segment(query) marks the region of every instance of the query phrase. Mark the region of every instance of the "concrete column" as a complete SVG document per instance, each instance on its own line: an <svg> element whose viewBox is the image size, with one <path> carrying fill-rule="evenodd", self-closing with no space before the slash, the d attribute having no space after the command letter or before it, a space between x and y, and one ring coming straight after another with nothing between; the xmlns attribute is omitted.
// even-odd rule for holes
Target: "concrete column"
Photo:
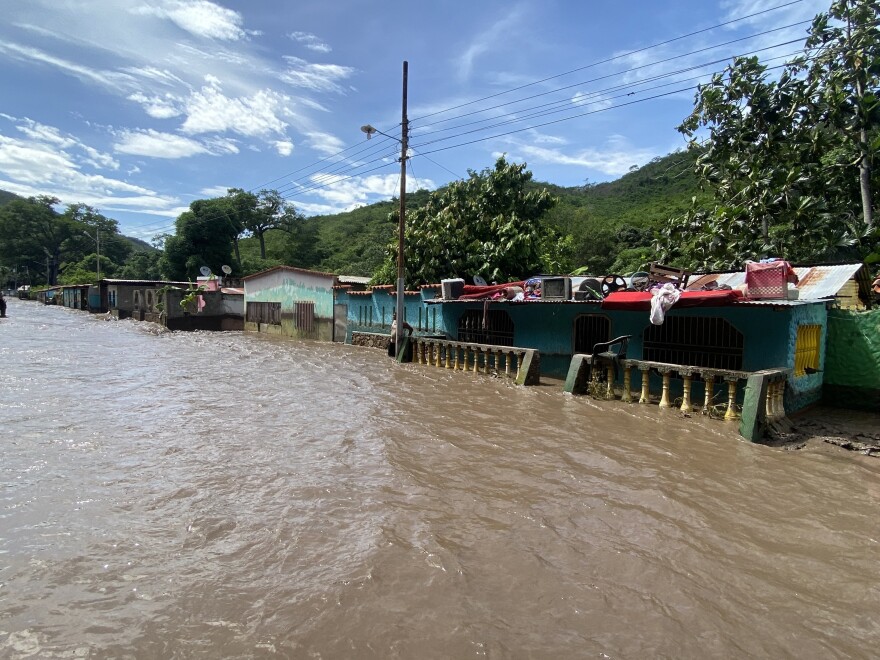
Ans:
<svg viewBox="0 0 880 660"><path fill-rule="evenodd" d="M671 405L669 397L669 390L671 374L671 370L667 368L657 369L662 375L662 392L661 399L659 403L659 408L669 408Z"/></svg>
<svg viewBox="0 0 880 660"><path fill-rule="evenodd" d="M726 421L737 420L739 417L735 409L735 405L737 384L737 378L733 377L724 377L728 384L728 396L727 409L724 418Z"/></svg>
<svg viewBox="0 0 880 660"><path fill-rule="evenodd" d="M622 402L631 403L633 400L631 389L631 367L624 365Z"/></svg>
<svg viewBox="0 0 880 660"><path fill-rule="evenodd" d="M682 370L678 373L683 376L683 392L682 403L680 408L681 412L686 413L692 412L693 408L691 404L691 396L692 372L688 370Z"/></svg>
<svg viewBox="0 0 880 660"><path fill-rule="evenodd" d="M647 367L638 366L639 370L640 370L642 379L641 386L641 393L639 401L640 404L646 404L650 403L649 378L650 369Z"/></svg>

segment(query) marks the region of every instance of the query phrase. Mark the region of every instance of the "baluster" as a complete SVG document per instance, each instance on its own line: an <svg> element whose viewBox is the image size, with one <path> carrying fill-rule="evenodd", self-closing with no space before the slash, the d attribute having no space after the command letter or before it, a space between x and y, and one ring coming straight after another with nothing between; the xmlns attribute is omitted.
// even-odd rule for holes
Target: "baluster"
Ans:
<svg viewBox="0 0 880 660"><path fill-rule="evenodd" d="M510 369L511 353L506 351L504 355L505 357L505 377L510 378Z"/></svg>
<svg viewBox="0 0 880 660"><path fill-rule="evenodd" d="M780 418L784 418L786 414L784 399L785 389L787 380L783 378L779 382L779 400L779 410L778 410Z"/></svg>
<svg viewBox="0 0 880 660"><path fill-rule="evenodd" d="M469 367L469 359L471 350L469 345L465 345L464 350L462 370L467 371Z"/></svg>
<svg viewBox="0 0 880 660"><path fill-rule="evenodd" d="M442 367L442 358L443 346L442 342L437 342L436 346L435 365L437 368Z"/></svg>
<svg viewBox="0 0 880 660"><path fill-rule="evenodd" d="M650 403L649 380L649 375L650 367L639 365L638 367L641 373L641 393L639 401L640 404L646 404Z"/></svg>
<svg viewBox="0 0 880 660"><path fill-rule="evenodd" d="M453 370L459 370L459 366L460 362L459 361L460 347L456 344L454 347L454 357Z"/></svg>
<svg viewBox="0 0 880 660"><path fill-rule="evenodd" d="M765 413L767 420L773 421L776 413L774 409L775 403L774 389L776 385L776 381L769 382L766 390L764 403L765 407Z"/></svg>
<svg viewBox="0 0 880 660"><path fill-rule="evenodd" d="M614 398L614 370L613 365L606 365L606 378L607 382L606 391L606 395L609 399Z"/></svg>
<svg viewBox="0 0 880 660"><path fill-rule="evenodd" d="M485 350L485 356L483 373L488 376L490 372L490 363L492 354L492 350L489 346Z"/></svg>
<svg viewBox="0 0 880 660"><path fill-rule="evenodd" d="M727 421L735 420L739 417L735 409L735 405L737 385L737 377L727 376L725 378L728 384L728 396L727 409L724 418Z"/></svg>
<svg viewBox="0 0 880 660"><path fill-rule="evenodd" d="M474 345L474 360L473 373L479 373L479 365L481 353L480 347Z"/></svg>
<svg viewBox="0 0 880 660"><path fill-rule="evenodd" d="M679 372L683 379L683 392L682 403L680 408L681 412L686 413L692 412L693 408L691 404L691 394L692 372L689 370L680 370Z"/></svg>
<svg viewBox="0 0 880 660"><path fill-rule="evenodd" d="M715 374L710 372L704 372L703 375L705 387L704 404L704 414L708 414L711 409L714 396L714 384Z"/></svg>
<svg viewBox="0 0 880 660"><path fill-rule="evenodd" d="M658 372L662 373L662 393L659 405L660 408L668 408L671 406L669 398L669 392L671 373L671 369L667 368L658 368Z"/></svg>
<svg viewBox="0 0 880 660"><path fill-rule="evenodd" d="M447 343L445 347L445 369L452 369L452 364L451 351L453 350L453 346Z"/></svg>
<svg viewBox="0 0 880 660"><path fill-rule="evenodd" d="M633 399L631 389L631 367L624 363L623 385L622 402L632 403Z"/></svg>
<svg viewBox="0 0 880 660"><path fill-rule="evenodd" d="M519 353L513 353L514 361L514 368L515 378L517 379L519 378L519 374L521 362L521 357Z"/></svg>

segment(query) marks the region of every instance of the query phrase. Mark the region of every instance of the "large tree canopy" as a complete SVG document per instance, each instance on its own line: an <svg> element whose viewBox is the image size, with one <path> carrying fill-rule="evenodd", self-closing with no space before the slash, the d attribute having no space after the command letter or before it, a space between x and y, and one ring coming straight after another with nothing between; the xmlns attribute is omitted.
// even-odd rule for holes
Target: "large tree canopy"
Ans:
<svg viewBox="0 0 880 660"><path fill-rule="evenodd" d="M0 264L31 282L62 283L85 283L97 280L97 238L101 241L101 259L102 275L112 276L117 266L125 261L131 251L131 245L118 234L117 223L84 204L71 204L60 214L53 209L60 203L56 197L40 196L26 199L15 199L0 209Z"/></svg>
<svg viewBox="0 0 880 660"><path fill-rule="evenodd" d="M221 267L232 262L233 239L238 235L239 228L229 211L228 200L224 198L192 201L189 210L181 214L176 221L176 234L165 239L164 252L159 263L161 271L166 278L173 281L194 280L198 277L200 268L207 265L213 272L218 272Z"/></svg>
<svg viewBox="0 0 880 660"><path fill-rule="evenodd" d="M873 217L871 189L880 183L871 158L877 150L880 119L877 97L880 68L880 7L876 0L839 0L813 22L803 55L786 64L776 80L756 58L739 58L698 91L694 110L679 128L699 153L695 170L714 197L711 205L695 205L689 213L669 221L659 244L666 259L696 268L739 268L745 260L765 256L781 256L796 261L870 257L877 249L878 236ZM702 144L700 139L702 129L709 129L709 138Z"/></svg>
<svg viewBox="0 0 880 660"><path fill-rule="evenodd" d="M480 172L469 171L469 179L454 182L444 189L431 194L426 204L407 213L405 235L406 279L409 284L438 282L443 278L480 275L487 279L501 282L519 278L540 271L542 264L542 230L538 220L557 202L546 190L526 192L526 185L533 177L524 164L509 163L501 156L493 169L487 168ZM393 282L396 278L397 240L388 247L385 263L375 278L379 282Z"/></svg>

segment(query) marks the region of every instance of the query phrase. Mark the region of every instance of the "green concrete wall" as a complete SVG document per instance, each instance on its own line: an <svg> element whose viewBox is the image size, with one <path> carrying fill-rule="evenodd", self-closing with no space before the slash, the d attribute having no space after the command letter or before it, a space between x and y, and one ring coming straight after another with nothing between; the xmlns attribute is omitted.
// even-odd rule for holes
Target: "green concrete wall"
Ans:
<svg viewBox="0 0 880 660"><path fill-rule="evenodd" d="M880 308L871 311L833 310L829 311L823 399L827 404L848 408L874 410L880 411Z"/></svg>

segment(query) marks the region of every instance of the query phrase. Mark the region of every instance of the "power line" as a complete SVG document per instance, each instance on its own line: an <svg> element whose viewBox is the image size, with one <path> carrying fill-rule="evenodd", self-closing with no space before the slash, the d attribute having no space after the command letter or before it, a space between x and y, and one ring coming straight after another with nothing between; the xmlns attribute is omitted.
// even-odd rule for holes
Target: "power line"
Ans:
<svg viewBox="0 0 880 660"><path fill-rule="evenodd" d="M804 0L793 0L785 3L723 22L678 36L586 65L490 95L427 114L410 120L410 123L477 103L494 98L581 71L679 41L782 9L798 4ZM308 169L314 168L321 164L344 154L360 145L354 144L326 157L311 163L263 184L252 187L247 191L252 192L258 188L264 188L280 180Z"/></svg>
<svg viewBox="0 0 880 660"><path fill-rule="evenodd" d="M491 125L466 131L452 135L431 140L414 146L423 148L429 145L442 142L489 129L518 123L526 119L516 119L501 121ZM519 130L527 130L593 114L601 110L587 112L574 115L554 121L547 122L521 129ZM642 100L650 100L686 91L693 89L693 85L674 91L649 97ZM528 118L547 116L564 110L565 109L555 111L546 113L536 113L527 117ZM790 42L774 45L773 48L794 43L800 40L795 40ZM633 103L626 103L604 109L609 109L619 107L623 107ZM462 143L460 146L476 143L484 139ZM618 98L621 96L629 96L629 94L624 94L611 98ZM503 133L498 136L506 135L510 133ZM659 87L664 87L669 85L662 85ZM730 58L724 58L725 61ZM426 153L435 153L433 151Z"/></svg>
<svg viewBox="0 0 880 660"><path fill-rule="evenodd" d="M800 3L803 0L793 0L793 1L721 23L644 47L634 50L551 76L481 98L427 114L409 121L416 121L464 107L545 82L610 62L684 39L774 11Z"/></svg>
<svg viewBox="0 0 880 660"><path fill-rule="evenodd" d="M722 47L800 25L808 23L810 21L803 21L782 27L773 29L695 50L691 52L660 60L568 85L551 90L518 99L509 103L517 103L552 94L584 85L634 72ZM755 53L795 43L800 43L804 39L797 39L753 50L742 54L728 56L699 66L707 66L728 60L732 58ZM423 125L417 128L424 128L472 115L503 107L511 104L500 104L467 113L432 124Z"/></svg>
<svg viewBox="0 0 880 660"><path fill-rule="evenodd" d="M696 81L715 74L715 72L709 72L688 78L677 79L666 83L649 87L642 87L648 83L679 75L691 71L727 61L729 57L724 58L648 78L633 84L618 85L594 91L574 99L568 98L524 109L520 111L543 110L556 106L556 109L524 115L515 113L488 118L433 131L426 134L428 136L479 124L508 117L510 119L477 130L483 130L540 116L547 116L565 111L573 106L587 105L586 99L598 97L602 101L639 94L649 91L687 82ZM613 96L601 96L607 92L621 90L635 90ZM790 57L796 53L770 58L770 61ZM434 140L429 142L422 142L421 147L441 140Z"/></svg>
<svg viewBox="0 0 880 660"><path fill-rule="evenodd" d="M728 25L797 4L803 0L795 0L778 6L757 12L625 53L507 90L425 115L410 121L416 121L478 103L577 72L678 41ZM343 163L330 172L313 172L305 174L290 182L278 192L287 192L291 194L281 197L286 200L328 187L336 183L379 170L392 164L386 163L362 172L343 175L345 171L355 170L381 160L392 157L393 153L385 153L377 158L360 164ZM810 21L804 21L765 31L680 55L580 83L533 95L509 103L516 103L558 92L580 85L671 61L767 34L804 24ZM688 87L641 99L550 121L518 130L529 130L596 113L676 94L693 88ZM445 170L457 178L461 177L428 157L430 154L506 135L516 131L510 131L420 153L413 150L417 157L423 157ZM549 116L565 109L545 113L538 113L425 143L415 146L422 147L472 133L526 120L538 116ZM310 164L263 184L265 186L312 168L345 154L361 144L355 144ZM500 104L415 128L417 130L462 118L474 114L504 107ZM387 143L387 139L377 145L366 147L346 157L345 161L372 149L372 154L377 153L382 144ZM640 86L652 81L687 71L687 68L670 74L666 74L633 84ZM685 81L674 81L667 84L644 89L634 93L639 93ZM802 41L798 39L755 51L764 50ZM297 182L311 178L313 186L297 185ZM462 128L458 126L427 133L426 135ZM571 100L549 103L544 106L558 105L567 102L571 104ZM224 217L231 219L225 211L214 219ZM594 96L602 92L593 92L588 96ZM486 119L475 123L483 123L492 119ZM621 84L615 89L626 89ZM170 225L162 228L170 228L175 225ZM540 109L542 105L531 109Z"/></svg>

